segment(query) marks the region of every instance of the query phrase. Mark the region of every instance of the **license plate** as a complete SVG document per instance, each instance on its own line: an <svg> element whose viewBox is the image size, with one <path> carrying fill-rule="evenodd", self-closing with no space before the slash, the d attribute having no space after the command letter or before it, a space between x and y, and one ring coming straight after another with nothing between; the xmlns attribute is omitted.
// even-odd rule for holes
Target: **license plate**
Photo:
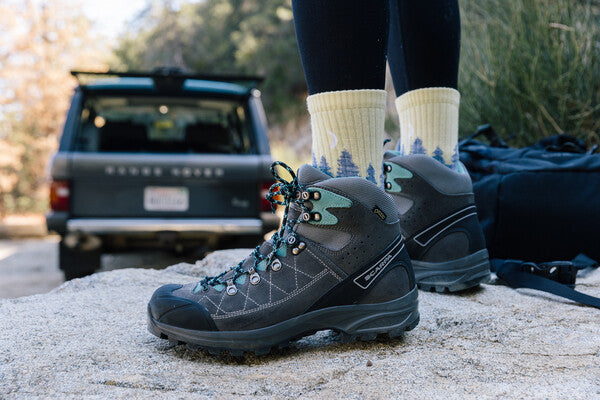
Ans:
<svg viewBox="0 0 600 400"><path fill-rule="evenodd" d="M189 192L187 187L149 187L144 188L144 209L147 211L187 211L189 207Z"/></svg>

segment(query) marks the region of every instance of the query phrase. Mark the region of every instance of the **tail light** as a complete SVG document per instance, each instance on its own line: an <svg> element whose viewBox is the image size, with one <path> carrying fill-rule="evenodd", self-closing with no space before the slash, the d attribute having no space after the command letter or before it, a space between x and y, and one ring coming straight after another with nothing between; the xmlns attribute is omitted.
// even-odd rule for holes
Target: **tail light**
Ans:
<svg viewBox="0 0 600 400"><path fill-rule="evenodd" d="M269 182L265 183L260 184L260 211L266 212L270 212L272 211L271 207L271 203L266 199L266 196L269 192L270 188L274 182Z"/></svg>
<svg viewBox="0 0 600 400"><path fill-rule="evenodd" d="M54 211L68 211L69 209L70 190L68 181L52 181L50 187L50 208Z"/></svg>

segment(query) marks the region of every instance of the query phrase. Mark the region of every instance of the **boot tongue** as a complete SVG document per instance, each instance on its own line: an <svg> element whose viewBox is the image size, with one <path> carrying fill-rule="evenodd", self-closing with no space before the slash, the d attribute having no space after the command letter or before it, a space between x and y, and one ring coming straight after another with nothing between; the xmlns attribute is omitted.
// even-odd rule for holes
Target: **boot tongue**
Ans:
<svg viewBox="0 0 600 400"><path fill-rule="evenodd" d="M299 183L303 185L308 185L316 183L325 180L332 178L318 169L308 164L303 164L299 169L297 174Z"/></svg>

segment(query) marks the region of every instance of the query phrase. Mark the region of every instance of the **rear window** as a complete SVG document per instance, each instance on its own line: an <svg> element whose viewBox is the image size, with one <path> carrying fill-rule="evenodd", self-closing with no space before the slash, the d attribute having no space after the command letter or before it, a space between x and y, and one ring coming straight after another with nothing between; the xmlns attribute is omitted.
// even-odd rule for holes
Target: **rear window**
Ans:
<svg viewBox="0 0 600 400"><path fill-rule="evenodd" d="M97 96L87 98L84 102L74 143L74 150L83 152L176 153L210 153L243 154L251 153L252 147L244 103L232 100L155 97Z"/></svg>

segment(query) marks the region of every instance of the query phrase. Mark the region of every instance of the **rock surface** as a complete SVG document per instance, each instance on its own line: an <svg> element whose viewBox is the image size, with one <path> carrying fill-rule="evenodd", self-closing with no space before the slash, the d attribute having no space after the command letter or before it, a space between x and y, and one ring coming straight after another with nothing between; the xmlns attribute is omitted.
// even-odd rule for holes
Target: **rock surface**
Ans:
<svg viewBox="0 0 600 400"><path fill-rule="evenodd" d="M249 355L239 359L193 352L150 335L146 330L146 304L154 289L165 283L191 282L206 274L213 274L247 254L248 250L214 252L196 265L179 264L163 270L129 269L106 272L69 282L47 294L0 301L0 398L183 398L362 399L423 398L600 398L600 310L580 306L532 291L515 291L503 286L489 285L456 296L420 292L421 324L399 340L380 339L365 343L341 344L333 333L325 331L298 341L293 347L260 357ZM600 270L581 279L578 288L590 294L600 296Z"/></svg>

